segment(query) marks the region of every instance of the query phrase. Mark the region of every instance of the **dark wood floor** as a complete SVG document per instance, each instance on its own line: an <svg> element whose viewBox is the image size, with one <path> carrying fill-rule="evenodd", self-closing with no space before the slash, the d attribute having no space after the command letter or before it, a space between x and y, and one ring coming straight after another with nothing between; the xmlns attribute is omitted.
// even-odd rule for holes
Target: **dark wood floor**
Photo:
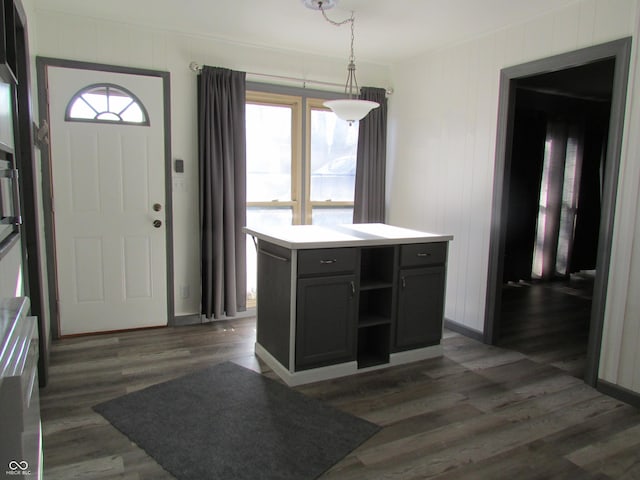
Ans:
<svg viewBox="0 0 640 480"><path fill-rule="evenodd" d="M640 410L601 394L560 369L513 350L487 346L457 334L445 332L444 357L296 388L301 392L383 426L382 430L325 474L322 479L574 479L640 479ZM253 318L199 326L159 329L56 341L53 346L50 384L41 392L46 480L96 479L172 479L148 456L91 409L92 405L220 361L231 360L274 377L252 355L255 323Z"/></svg>
<svg viewBox="0 0 640 480"><path fill-rule="evenodd" d="M592 301L592 296L594 276L586 274L573 274L570 280L547 282L523 282L505 285L502 292L501 329L499 345L522 353L539 362L553 365L578 378L584 378Z"/></svg>

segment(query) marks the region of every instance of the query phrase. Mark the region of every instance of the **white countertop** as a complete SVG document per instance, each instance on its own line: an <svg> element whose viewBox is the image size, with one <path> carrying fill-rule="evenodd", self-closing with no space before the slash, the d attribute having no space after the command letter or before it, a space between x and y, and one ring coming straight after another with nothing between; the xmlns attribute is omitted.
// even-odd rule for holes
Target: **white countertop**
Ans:
<svg viewBox="0 0 640 480"><path fill-rule="evenodd" d="M258 239L267 241L293 250L302 249L348 247L417 243L440 242L453 240L453 236L419 231L378 223L368 224L347 224L331 226L304 225L277 227L265 227L253 228L249 226L243 229L246 233Z"/></svg>

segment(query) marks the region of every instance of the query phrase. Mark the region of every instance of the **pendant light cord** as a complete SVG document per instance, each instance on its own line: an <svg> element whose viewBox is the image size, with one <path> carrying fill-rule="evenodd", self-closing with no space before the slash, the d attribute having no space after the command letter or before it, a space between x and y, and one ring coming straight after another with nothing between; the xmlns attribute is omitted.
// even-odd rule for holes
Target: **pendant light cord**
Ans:
<svg viewBox="0 0 640 480"><path fill-rule="evenodd" d="M355 85L356 94L358 95L359 89L355 73L355 66L354 43L355 36L354 32L355 16L352 10L350 18L340 22L330 19L327 15L323 7L323 1L318 1L318 7L326 21L335 26L338 27L350 22L351 31L350 54L348 68L348 75L345 87L345 93L348 94L349 98L353 98L355 93L353 93Z"/></svg>

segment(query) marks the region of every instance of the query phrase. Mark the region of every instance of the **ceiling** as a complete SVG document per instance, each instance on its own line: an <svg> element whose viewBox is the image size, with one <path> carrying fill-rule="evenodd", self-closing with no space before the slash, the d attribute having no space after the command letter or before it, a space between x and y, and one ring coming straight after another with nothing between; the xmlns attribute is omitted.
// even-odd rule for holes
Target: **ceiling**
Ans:
<svg viewBox="0 0 640 480"><path fill-rule="evenodd" d="M320 12L306 8L301 0L31 0L37 9L104 19L198 35L204 35L242 44L297 51L333 57L348 57L350 34L348 25L338 28L324 21ZM383 65L388 65L424 52L476 37L489 32L533 18L575 2L573 0L337 0L337 6L328 11L328 16L338 22L348 18L351 10L355 11L355 59Z"/></svg>

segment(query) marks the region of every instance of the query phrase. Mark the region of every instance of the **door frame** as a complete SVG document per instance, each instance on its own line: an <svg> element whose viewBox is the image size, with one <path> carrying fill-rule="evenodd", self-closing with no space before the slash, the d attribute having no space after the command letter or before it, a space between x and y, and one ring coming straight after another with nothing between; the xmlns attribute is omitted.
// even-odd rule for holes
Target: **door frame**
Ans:
<svg viewBox="0 0 640 480"><path fill-rule="evenodd" d="M516 81L520 78L558 71L602 60L615 59L614 76L602 202L596 267L584 381L593 387L597 385L612 244L616 199L622 144L631 48L631 36L621 39L503 69L500 75L499 104L490 235L489 256L483 342L495 345L499 337L501 302L501 292L509 195L509 183L515 110Z"/></svg>
<svg viewBox="0 0 640 480"><path fill-rule="evenodd" d="M127 67L112 65L38 56L36 61L39 115L40 121L46 120L50 126L47 85L48 87L47 67L57 67L154 77L162 79L163 89L165 180L165 197L164 202L166 206L165 221L166 228L167 324L171 325L174 321L175 312L174 299L174 270L173 247L172 186L170 87L170 72ZM42 163L42 173L43 209L47 271L47 280L49 291L49 304L52 338L60 338L60 323L59 300L56 257L52 183L51 152L48 142L41 147Z"/></svg>

